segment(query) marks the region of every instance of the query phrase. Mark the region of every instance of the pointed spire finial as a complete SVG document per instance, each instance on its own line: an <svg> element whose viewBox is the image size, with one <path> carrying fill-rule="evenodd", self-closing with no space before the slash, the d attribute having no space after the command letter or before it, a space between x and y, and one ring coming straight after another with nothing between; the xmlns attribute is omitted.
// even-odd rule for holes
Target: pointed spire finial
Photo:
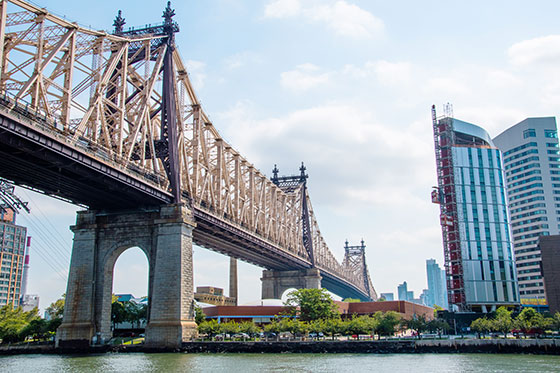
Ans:
<svg viewBox="0 0 560 373"><path fill-rule="evenodd" d="M301 181L305 181L308 175L306 175L305 170L306 172L306 167L304 166L304 162L302 162L300 169L299 167L300 173L300 179Z"/></svg>
<svg viewBox="0 0 560 373"><path fill-rule="evenodd" d="M123 31L123 27L126 23L124 18L122 16L122 11L120 10L118 10L118 14L115 19L113 23L114 28L115 26L114 33L115 34L121 34Z"/></svg>
<svg viewBox="0 0 560 373"><path fill-rule="evenodd" d="M276 164L275 163L273 171L271 172L273 172L273 176L272 181L275 183L279 182L278 181L278 175L279 171Z"/></svg>
<svg viewBox="0 0 560 373"><path fill-rule="evenodd" d="M173 24L172 17L175 16L175 10L171 8L171 1L167 1L167 6L164 11L162 16L164 19L164 24L167 26Z"/></svg>

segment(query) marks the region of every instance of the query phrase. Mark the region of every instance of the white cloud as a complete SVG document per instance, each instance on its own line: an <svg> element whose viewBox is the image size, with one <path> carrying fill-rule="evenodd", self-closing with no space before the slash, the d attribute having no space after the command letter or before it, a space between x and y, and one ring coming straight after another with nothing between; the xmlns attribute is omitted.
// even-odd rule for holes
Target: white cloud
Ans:
<svg viewBox="0 0 560 373"><path fill-rule="evenodd" d="M201 89L204 87L204 83L206 78L205 69L206 65L204 62L193 60L187 60L185 64L187 68L191 82L196 89Z"/></svg>
<svg viewBox="0 0 560 373"><path fill-rule="evenodd" d="M508 54L511 64L518 67L523 67L535 64L552 64L557 66L560 61L560 35L549 35L547 36L526 40L513 44L508 50Z"/></svg>
<svg viewBox="0 0 560 373"><path fill-rule="evenodd" d="M307 2L304 7L301 2L297 0L277 0L268 4L265 8L264 18L291 18L300 17L307 21L320 23L324 24L338 35L356 38L370 38L380 36L383 32L384 28L384 24L382 20L371 13L354 4L341 0L327 4L314 2Z"/></svg>
<svg viewBox="0 0 560 373"><path fill-rule="evenodd" d="M330 74L321 72L319 68L312 64L303 64L297 66L295 70L293 70L281 73L281 85L285 88L297 92L305 91L316 87L328 83Z"/></svg>
<svg viewBox="0 0 560 373"><path fill-rule="evenodd" d="M265 8L265 17L272 18L278 18L291 17L299 15L301 11L301 5L299 0L276 0L269 3Z"/></svg>
<svg viewBox="0 0 560 373"><path fill-rule="evenodd" d="M254 64L258 64L262 62L261 56L254 52L248 51L237 53L225 59L225 64L228 69L234 69L241 68L248 65Z"/></svg>

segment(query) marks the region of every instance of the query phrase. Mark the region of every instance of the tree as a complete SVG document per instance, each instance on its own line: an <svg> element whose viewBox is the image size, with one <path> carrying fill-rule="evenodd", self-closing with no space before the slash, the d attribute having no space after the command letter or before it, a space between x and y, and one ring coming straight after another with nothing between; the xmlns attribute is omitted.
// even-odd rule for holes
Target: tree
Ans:
<svg viewBox="0 0 560 373"><path fill-rule="evenodd" d="M432 319L434 320L430 320L427 324L427 330L433 333L437 333L440 338L442 334L448 332L451 328L449 324L444 320L440 319Z"/></svg>
<svg viewBox="0 0 560 373"><path fill-rule="evenodd" d="M357 303L361 302L361 300L356 298L347 298L342 300L344 301L342 302L353 303Z"/></svg>
<svg viewBox="0 0 560 373"><path fill-rule="evenodd" d="M206 316L203 311L201 307L197 305L196 304L194 308L195 314L195 321L197 325L200 325L206 318Z"/></svg>
<svg viewBox="0 0 560 373"><path fill-rule="evenodd" d="M340 332L342 328L342 322L340 318L331 318L323 320L324 324L324 330L326 334L330 335L333 340L334 340L334 335Z"/></svg>
<svg viewBox="0 0 560 373"><path fill-rule="evenodd" d="M198 330L200 334L205 334L211 338L212 338L217 334L220 332L220 325L215 318L210 320L201 322L198 326Z"/></svg>
<svg viewBox="0 0 560 373"><path fill-rule="evenodd" d="M415 316L408 320L403 320L403 326L414 331L415 331L416 334L419 339L420 335L423 331L427 330L427 322L424 316L422 315L419 316L415 315Z"/></svg>
<svg viewBox="0 0 560 373"><path fill-rule="evenodd" d="M13 308L11 304L9 304L0 308L0 339L4 342L16 342L22 340L22 332L24 329L31 321L39 318L37 308L35 308L31 311L25 312L21 307Z"/></svg>
<svg viewBox="0 0 560 373"><path fill-rule="evenodd" d="M65 302L65 298L66 294L64 293L59 299L54 302L48 307L46 309L47 314L49 315L51 319L55 319L57 318L62 319L63 315Z"/></svg>
<svg viewBox="0 0 560 373"><path fill-rule="evenodd" d="M358 317L354 316L349 320L347 320L343 323L344 327L345 334L358 336L361 334L366 334L370 332L369 326L366 319L370 318L366 316L362 316Z"/></svg>
<svg viewBox="0 0 560 373"><path fill-rule="evenodd" d="M239 324L239 330L241 333L245 333L247 334L251 337L255 336L260 330L259 329L253 322L249 321L246 321Z"/></svg>
<svg viewBox="0 0 560 373"><path fill-rule="evenodd" d="M519 315L515 318L514 322L514 326L525 334L528 334L531 330L542 331L546 326L546 322L542 314L538 313L535 309L529 307L523 309Z"/></svg>
<svg viewBox="0 0 560 373"><path fill-rule="evenodd" d="M504 338L507 338L507 333L510 332L514 324L511 316L512 312L507 309L506 307L502 306L497 309L495 318L491 322L493 332L494 331L500 332L504 334Z"/></svg>
<svg viewBox="0 0 560 373"><path fill-rule="evenodd" d="M483 334L484 335L492 330L492 322L485 317L481 317L473 321L470 326L473 331L474 331L478 334L478 338L481 338L481 334Z"/></svg>
<svg viewBox="0 0 560 373"><path fill-rule="evenodd" d="M549 324L552 329L560 332L560 312L556 312L550 319Z"/></svg>
<svg viewBox="0 0 560 373"><path fill-rule="evenodd" d="M32 339L44 339L48 336L49 332L49 323L43 319L37 318L30 321L20 332L20 340L24 340L29 337L32 337Z"/></svg>
<svg viewBox="0 0 560 373"><path fill-rule="evenodd" d="M111 305L111 321L113 325L113 329L115 329L118 324L125 322L127 317L126 315L126 311L125 307L123 303L118 301L113 301Z"/></svg>
<svg viewBox="0 0 560 373"><path fill-rule="evenodd" d="M327 289L301 289L290 292L285 305L289 307L291 316L299 316L300 321L310 321L320 319L327 319L334 318L339 316L338 308L326 290Z"/></svg>
<svg viewBox="0 0 560 373"><path fill-rule="evenodd" d="M379 321L376 332L381 336L392 336L396 331L396 327L400 322L400 315L394 311L390 311L383 313L379 311L374 314L374 315Z"/></svg>

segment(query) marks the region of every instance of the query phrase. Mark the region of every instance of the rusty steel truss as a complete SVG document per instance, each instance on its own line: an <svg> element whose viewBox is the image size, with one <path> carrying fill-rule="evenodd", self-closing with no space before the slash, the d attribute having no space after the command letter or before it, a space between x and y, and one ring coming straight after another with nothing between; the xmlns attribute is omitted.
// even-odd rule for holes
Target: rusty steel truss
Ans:
<svg viewBox="0 0 560 373"><path fill-rule="evenodd" d="M230 228L259 242L279 248L305 265L319 268L328 277L336 277L354 286L369 299L377 299L365 267L346 266L337 261L322 236L312 207L305 181L286 189L267 177L223 139L201 106L192 85L185 64L174 45L174 33L180 29L172 19L174 13L169 3L164 12L162 24L144 28L124 30L125 21L119 11L111 32L94 31L57 17L40 8L20 0L1 0L0 8L0 101L11 111L24 110L40 120L40 128L69 146L87 150L89 155L99 162L134 178L141 177L143 183L169 194L175 202L185 202L192 208L196 217L202 217L216 226Z"/></svg>

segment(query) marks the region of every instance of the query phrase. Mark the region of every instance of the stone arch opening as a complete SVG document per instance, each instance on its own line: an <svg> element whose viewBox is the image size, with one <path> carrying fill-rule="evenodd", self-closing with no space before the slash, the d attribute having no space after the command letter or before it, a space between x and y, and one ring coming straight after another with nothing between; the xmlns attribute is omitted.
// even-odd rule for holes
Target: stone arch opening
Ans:
<svg viewBox="0 0 560 373"><path fill-rule="evenodd" d="M126 249L120 253L114 262L112 276L112 295L119 296L119 301L120 305L111 306L112 318L111 327L113 331L113 336L120 334L126 334L132 329L136 330L136 333L143 333L147 322L147 309L149 305L148 288L149 290L149 259L145 252L138 246L133 246ZM125 320L125 315L131 317L132 321Z"/></svg>
<svg viewBox="0 0 560 373"><path fill-rule="evenodd" d="M293 291L299 290L294 287L290 287L283 291L283 292L280 298L283 303L287 301L289 294Z"/></svg>

